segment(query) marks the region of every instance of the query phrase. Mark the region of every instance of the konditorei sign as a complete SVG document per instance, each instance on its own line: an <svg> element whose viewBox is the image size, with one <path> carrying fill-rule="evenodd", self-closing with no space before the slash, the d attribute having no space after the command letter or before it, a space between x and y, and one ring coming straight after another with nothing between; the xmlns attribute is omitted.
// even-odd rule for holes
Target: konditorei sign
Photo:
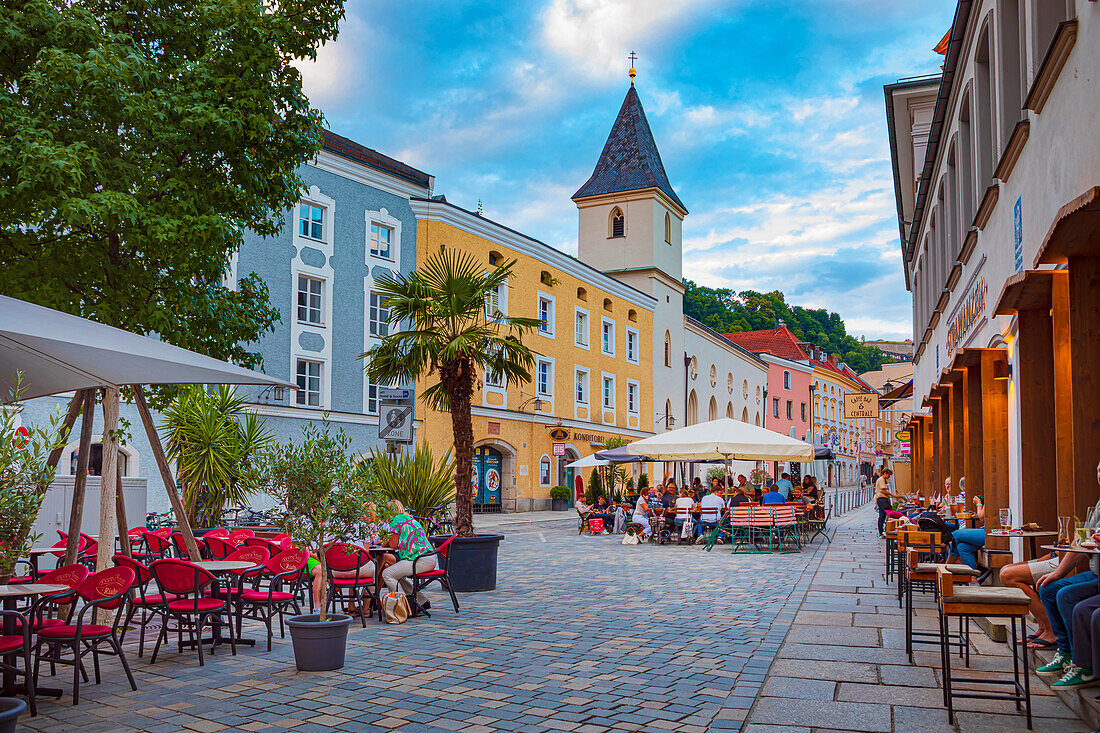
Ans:
<svg viewBox="0 0 1100 733"><path fill-rule="evenodd" d="M974 282L969 292L952 319L947 333L946 346L947 355L951 357L959 344L972 327L983 315L985 310L987 291L987 287L984 277L979 277Z"/></svg>

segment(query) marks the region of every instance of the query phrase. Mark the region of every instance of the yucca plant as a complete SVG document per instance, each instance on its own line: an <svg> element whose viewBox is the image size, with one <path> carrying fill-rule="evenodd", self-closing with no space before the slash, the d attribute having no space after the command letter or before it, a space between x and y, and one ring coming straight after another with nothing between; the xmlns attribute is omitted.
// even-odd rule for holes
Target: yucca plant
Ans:
<svg viewBox="0 0 1100 733"><path fill-rule="evenodd" d="M221 523L222 510L229 506L246 505L250 492L242 478L258 452L270 444L272 436L261 416L243 411L248 401L231 387L223 385L212 391L196 386L182 387L163 413L165 420L160 429L167 433L166 446L167 457L176 464L178 476L183 487L183 504L192 526L213 527Z"/></svg>
<svg viewBox="0 0 1100 733"><path fill-rule="evenodd" d="M484 263L466 252L448 249L433 255L414 272L379 276L374 288L386 300L392 332L362 356L371 382L405 384L434 375L439 380L420 392L420 399L433 409L451 412L456 492L455 529L461 537L474 536L472 514L474 489L472 481L474 444L471 411L472 396L481 371L488 369L514 386L530 382L535 353L522 342L522 337L541 323L538 318L505 316L496 305L500 291L512 274L515 260L499 265L487 274ZM407 329L396 328L407 323Z"/></svg>
<svg viewBox="0 0 1100 733"><path fill-rule="evenodd" d="M455 498L454 471L450 449L437 463L428 443L422 440L413 450L393 454L371 449L369 468L372 477L387 498L401 502L411 515L424 516L429 513L428 507L449 505Z"/></svg>

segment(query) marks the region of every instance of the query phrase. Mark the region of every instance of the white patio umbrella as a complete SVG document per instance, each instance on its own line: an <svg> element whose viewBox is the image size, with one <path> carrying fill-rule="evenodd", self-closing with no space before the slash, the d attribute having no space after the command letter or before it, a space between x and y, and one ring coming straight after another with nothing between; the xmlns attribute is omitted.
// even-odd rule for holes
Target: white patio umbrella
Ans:
<svg viewBox="0 0 1100 733"><path fill-rule="evenodd" d="M23 400L84 388L144 384L242 384L295 386L289 382L231 364L151 338L6 296L0 296L0 379L8 386L17 371L23 373Z"/></svg>
<svg viewBox="0 0 1100 733"><path fill-rule="evenodd" d="M754 425L728 418L723 418L658 434L626 445L625 450L628 454L648 456L655 460L673 461L678 460L695 461L718 460L766 460L807 462L813 460L814 448L811 444Z"/></svg>
<svg viewBox="0 0 1100 733"><path fill-rule="evenodd" d="M609 461L603 460L596 458L595 453L577 460L567 465L566 468L572 468L574 469L581 468L600 467L610 465Z"/></svg>
<svg viewBox="0 0 1100 733"><path fill-rule="evenodd" d="M105 388L103 404L104 422L98 568L106 568L114 551L115 515L122 524L120 535L125 536L124 506L119 496L121 482L117 470L117 443L108 437L118 424L118 387L131 385L145 431L192 559L198 559L196 544L176 491L175 483L141 389L144 384L245 384L296 387L293 383L228 363L144 336L13 298L0 295L0 380L9 386L17 374L22 374L21 400L76 390L64 422L66 430L73 428L77 415L83 412L76 479L66 555L68 563L76 559L78 533L81 527L96 388ZM50 455L49 464L55 468L62 452L59 448ZM128 553L128 545L124 539L123 550Z"/></svg>

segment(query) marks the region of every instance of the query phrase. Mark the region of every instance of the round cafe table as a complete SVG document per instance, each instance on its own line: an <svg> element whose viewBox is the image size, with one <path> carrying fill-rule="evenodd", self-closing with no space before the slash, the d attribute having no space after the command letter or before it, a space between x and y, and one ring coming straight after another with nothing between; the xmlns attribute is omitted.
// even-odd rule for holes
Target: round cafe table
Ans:
<svg viewBox="0 0 1100 733"><path fill-rule="evenodd" d="M17 604L20 599L29 598L56 593L68 590L68 586L57 584L42 584L32 583L28 584L0 585L0 597L3 601L4 610L13 611L17 610ZM21 686L15 684L15 675L9 672L3 673L2 691L4 696L11 696L20 691ZM16 627L16 619L6 614L3 619L3 635L15 635L19 633ZM35 686L35 694L61 697L62 689L46 688ZM13 650L12 653L4 655L5 663L14 665L16 656L20 650Z"/></svg>
<svg viewBox="0 0 1100 733"><path fill-rule="evenodd" d="M1025 531L1019 532L996 530L987 530L987 535L995 537L1005 537L1009 538L1018 537L1027 538L1031 556L1029 559L1033 560L1038 558L1037 545L1037 539L1044 538L1051 538L1059 536L1057 531Z"/></svg>
<svg viewBox="0 0 1100 733"><path fill-rule="evenodd" d="M230 574L237 574L243 571L253 570L263 566L247 561L213 560L206 560L191 563L206 570L220 580L224 576ZM215 647L219 644L229 642L229 638L222 636L222 625L219 620L219 616L215 616L213 622L213 646ZM239 637L234 639L234 643L251 646L255 646L257 640ZM226 597L227 609L231 607L228 593ZM232 623L230 623L230 634L233 630Z"/></svg>

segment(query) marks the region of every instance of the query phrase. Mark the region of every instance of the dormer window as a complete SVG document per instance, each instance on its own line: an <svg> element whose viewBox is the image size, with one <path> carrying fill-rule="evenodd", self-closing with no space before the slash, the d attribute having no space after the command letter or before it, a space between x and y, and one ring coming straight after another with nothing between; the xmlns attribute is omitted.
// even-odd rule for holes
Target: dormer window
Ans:
<svg viewBox="0 0 1100 733"><path fill-rule="evenodd" d="M609 227L609 238L625 237L625 216L620 208L615 207L610 214Z"/></svg>

